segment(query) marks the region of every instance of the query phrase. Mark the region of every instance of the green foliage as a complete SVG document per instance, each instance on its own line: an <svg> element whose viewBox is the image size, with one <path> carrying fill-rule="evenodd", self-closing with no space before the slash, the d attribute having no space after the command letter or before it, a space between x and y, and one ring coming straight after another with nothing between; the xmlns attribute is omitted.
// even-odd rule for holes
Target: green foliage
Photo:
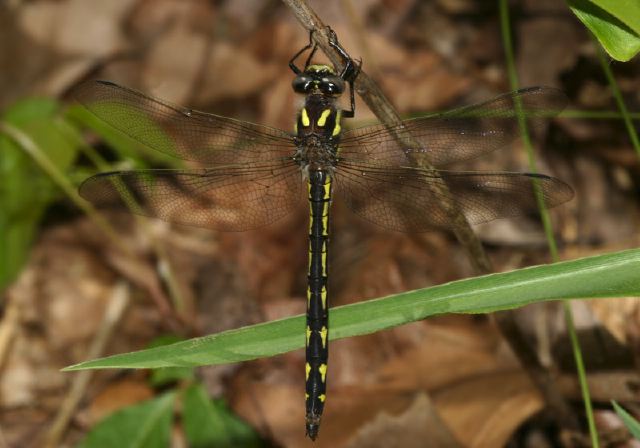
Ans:
<svg viewBox="0 0 640 448"><path fill-rule="evenodd" d="M222 400L211 400L201 385L194 384L184 392L183 403L183 420L185 434L191 448L232 447L258 447L263 445L254 430L230 411Z"/></svg>
<svg viewBox="0 0 640 448"><path fill-rule="evenodd" d="M53 181L46 175L24 148L5 134L0 134L0 202L2 206L0 219L0 292L13 281L26 260L40 220L46 208L60 197L60 192ZM79 136L75 130L68 127L59 116L60 105L53 99L26 99L15 104L0 117L2 122L22 133L33 142L59 171L66 172L74 161L78 150Z"/></svg>
<svg viewBox="0 0 640 448"><path fill-rule="evenodd" d="M630 414L623 408L614 401L612 403L614 409L618 415L623 421L625 425L636 440L640 440L640 423Z"/></svg>
<svg viewBox="0 0 640 448"><path fill-rule="evenodd" d="M567 0L570 8L589 30L593 33L610 56L618 61L627 61L634 57L640 50L640 2L636 0Z"/></svg>
<svg viewBox="0 0 640 448"><path fill-rule="evenodd" d="M457 281L425 289L411 291L387 297L334 308L331 317L332 330L330 334L331 339L367 334L444 313L480 313L510 309L541 301L575 298L621 297L638 295L640 291L640 249L636 249L529 268ZM151 368L175 366L194 366L239 362L284 353L304 346L304 315L283 319L193 339L166 346L89 361L65 368L71 370L109 368Z"/></svg>
<svg viewBox="0 0 640 448"><path fill-rule="evenodd" d="M159 387L184 380L194 380L194 372L192 368L188 367L167 367L163 368L153 369L149 380L152 386ZM149 348L165 346L179 342L184 339L174 335L165 335L155 339L149 344Z"/></svg>
<svg viewBox="0 0 640 448"><path fill-rule="evenodd" d="M174 422L173 409L182 409L182 424L189 448L261 447L261 440L253 429L229 410L223 400L211 400L203 386L193 382L195 377L194 369L190 367L168 367L152 370L149 382L158 387L164 387L168 384L178 382L176 389L185 389L179 393L172 391L150 400L124 408L110 415L94 427L78 448L111 447L167 447ZM149 346L151 348L164 346L183 340L175 335L167 335L155 339ZM176 406L176 399L180 400L180 404Z"/></svg>
<svg viewBox="0 0 640 448"><path fill-rule="evenodd" d="M182 422L185 436L190 448L261 447L262 443L256 432L229 410L222 400L211 400L201 384L191 384L183 393L169 392L158 397L127 407L115 412L104 419L94 427L83 441L79 444L78 448L122 448L165 448L170 446L170 437L174 421L174 408L182 409ZM176 406L176 399L181 399L181 406Z"/></svg>
<svg viewBox="0 0 640 448"><path fill-rule="evenodd" d="M154 161L170 166L180 167L180 161L176 158L153 151L136 143L131 139L98 119L84 108L76 105L67 109L66 114L62 114L62 105L54 99L32 98L20 101L5 111L0 117L0 122L18 132L32 143L32 148L28 149L12 135L7 132L0 134L0 203L3 209L0 218L0 292L13 281L26 261L40 221L47 208L62 197L59 180L54 179L50 171L44 170L29 151L37 151L40 158L47 161L49 167L61 175L81 179L95 173L72 167L80 149L84 144L79 128L90 128L96 132L124 158L134 161L137 167L146 167L145 162L141 155L150 155Z"/></svg>
<svg viewBox="0 0 640 448"><path fill-rule="evenodd" d="M149 400L137 405L131 406L116 412L106 418L94 427L78 448L165 448L169 446L172 420L175 397L175 393L168 393L156 398Z"/></svg>

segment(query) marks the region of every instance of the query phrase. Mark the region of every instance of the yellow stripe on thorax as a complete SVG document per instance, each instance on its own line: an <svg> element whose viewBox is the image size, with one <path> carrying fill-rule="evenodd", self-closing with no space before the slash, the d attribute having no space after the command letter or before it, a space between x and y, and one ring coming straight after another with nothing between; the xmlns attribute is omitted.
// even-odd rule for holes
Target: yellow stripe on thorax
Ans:
<svg viewBox="0 0 640 448"><path fill-rule="evenodd" d="M317 121L317 126L320 127L324 127L326 123L327 118L329 117L331 113L331 109L325 109L321 114L318 120Z"/></svg>
<svg viewBox="0 0 640 448"><path fill-rule="evenodd" d="M303 126L307 127L310 126L310 121L306 108L302 108L301 113L301 118Z"/></svg>
<svg viewBox="0 0 640 448"><path fill-rule="evenodd" d="M341 127L340 123L341 117L341 112L339 109L337 112L334 128L332 134L333 137L337 136L341 131Z"/></svg>

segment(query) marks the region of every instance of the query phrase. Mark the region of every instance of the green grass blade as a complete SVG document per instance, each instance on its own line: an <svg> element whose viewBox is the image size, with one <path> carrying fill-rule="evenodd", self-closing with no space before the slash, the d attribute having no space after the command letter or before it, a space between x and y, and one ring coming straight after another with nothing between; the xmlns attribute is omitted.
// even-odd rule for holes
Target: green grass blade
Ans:
<svg viewBox="0 0 640 448"><path fill-rule="evenodd" d="M623 421L625 425L632 435L636 440L640 440L640 422L637 420L616 402L612 401L613 406L615 411L618 415Z"/></svg>
<svg viewBox="0 0 640 448"><path fill-rule="evenodd" d="M443 313L481 313L515 308L537 302L578 297L585 298L624 297L640 294L640 249L630 250L478 277L335 308L331 312L331 340L372 333ZM151 368L177 366L196 366L237 362L276 355L304 347L305 316L299 316L264 323L155 348L84 362L64 369L73 370L107 368Z"/></svg>
<svg viewBox="0 0 640 448"><path fill-rule="evenodd" d="M582 394L591 440L593 448L598 448L598 436L594 418L587 378L580 345L575 326L570 302L566 300L563 304L564 315L567 326L567 331L570 336L571 344ZM511 38L511 27L509 17L509 8L507 0L499 0L499 4L503 39L503 45L505 49L507 69L512 89L516 89L518 85L518 79L513 48L513 42ZM553 262L559 262L559 255L549 212L545 206L542 194L538 186L534 185L540 214L550 253ZM530 171L537 173L537 161L525 121L519 113L519 126L528 158ZM545 393L554 393L549 388Z"/></svg>

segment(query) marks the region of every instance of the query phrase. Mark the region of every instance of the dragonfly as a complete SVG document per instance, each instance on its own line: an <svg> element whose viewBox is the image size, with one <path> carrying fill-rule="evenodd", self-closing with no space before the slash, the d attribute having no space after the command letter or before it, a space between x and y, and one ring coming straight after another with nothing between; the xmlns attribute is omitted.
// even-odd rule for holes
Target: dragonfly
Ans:
<svg viewBox="0 0 640 448"><path fill-rule="evenodd" d="M560 90L546 87L527 88L504 94L488 101L447 112L405 120L395 125L380 124L345 130L342 121L355 116L354 84L362 64L352 59L329 28L329 42L343 60L342 70L327 64L310 63L318 47L312 39L288 61L294 75L292 89L304 97L304 105L296 112L295 131L291 132L181 107L105 80L81 85L75 97L94 115L138 143L181 161L180 168L119 171L98 174L85 180L78 189L82 197L98 205L125 205L134 212L179 224L205 227L222 231L243 231L269 225L291 213L306 199L309 206L309 254L305 342L306 352L305 375L306 435L315 441L326 401L329 329L328 256L331 204L335 192L356 215L389 230L413 233L450 228L451 213L443 203L448 200L473 224L536 212L540 198L548 209L572 199L573 189L561 180L541 174L497 171L493 172L462 171L451 169L452 164L490 153L518 138L518 121L525 117L530 126L540 126L565 106L566 98ZM349 88L350 109L340 108L338 99ZM305 52L309 52L301 69L296 62Z"/></svg>

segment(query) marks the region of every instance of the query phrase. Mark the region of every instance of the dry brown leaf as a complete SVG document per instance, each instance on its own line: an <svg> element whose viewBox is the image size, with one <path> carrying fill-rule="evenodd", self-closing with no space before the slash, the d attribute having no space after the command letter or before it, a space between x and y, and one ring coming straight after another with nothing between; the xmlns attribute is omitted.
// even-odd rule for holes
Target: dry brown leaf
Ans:
<svg viewBox="0 0 640 448"><path fill-rule="evenodd" d="M629 297L627 298L616 298L593 300L587 302L589 306L599 320L619 342L626 345L632 343L634 344L640 341L640 301L638 297Z"/></svg>
<svg viewBox="0 0 640 448"><path fill-rule="evenodd" d="M205 36L192 30L190 24L181 21L177 21L157 39L147 55L142 65L142 84L148 89L154 91L154 95L159 96L163 99L177 104L184 105L190 100L193 86L200 75L200 71L204 69L205 57L209 47Z"/></svg>
<svg viewBox="0 0 640 448"><path fill-rule="evenodd" d="M637 372L628 370L624 371L620 370L616 371L595 371L587 369L587 381L592 401L608 403L612 400L620 402L632 402L637 401L638 395L638 388L640 385L640 376ZM559 384L564 395L578 401L582 399L581 389L575 372L570 372L559 377Z"/></svg>
<svg viewBox="0 0 640 448"><path fill-rule="evenodd" d="M443 419L465 446L476 448L492 448L504 446L516 429L524 422L543 408L543 403L539 395L524 372L506 369L499 372L494 372L466 379L462 382L436 392L433 399Z"/></svg>
<svg viewBox="0 0 640 448"><path fill-rule="evenodd" d="M217 42L212 48L206 59L207 63L204 68L206 75L206 80L198 94L201 101L206 102L218 101L224 98L241 98L258 92L270 85L269 83L274 81L279 68L272 64L261 63L256 57L244 49L224 42Z"/></svg>
<svg viewBox="0 0 640 448"><path fill-rule="evenodd" d="M51 1L27 2L18 13L18 20L25 33L35 41L62 53L78 56L82 55L93 58L104 57L110 54L117 48L122 47L121 21L126 17L136 0L117 0L106 2L95 0L68 0L66 1Z"/></svg>
<svg viewBox="0 0 640 448"><path fill-rule="evenodd" d="M85 75L96 63L114 55L126 46L122 33L122 21L129 12L136 0L120 0L105 2L94 0L68 0L58 1L23 2L11 12L15 15L16 28L5 28L4 41L9 43L7 53L16 52L16 57L11 57L11 64L1 67L5 77L5 85L13 84L14 88L2 93L10 95L22 92L22 95L35 93L53 96L59 95Z"/></svg>
<svg viewBox="0 0 640 448"><path fill-rule="evenodd" d="M462 447L442 420L430 399L426 394L418 394L410 408L401 414L396 416L383 413L379 414L375 419L363 426L346 446L352 448L367 447L367 448L399 446L406 448L429 446L431 448L451 448Z"/></svg>
<svg viewBox="0 0 640 448"><path fill-rule="evenodd" d="M109 295L112 275L95 261L94 257L85 250L68 244L70 233L64 228L50 230L43 238L40 245L33 250L29 263L16 283L9 290L7 299L16 302L20 310L20 326L12 344L0 382L2 405L32 405L40 400L40 395L59 393L66 382L66 377L59 369L71 363L80 361L101 320Z"/></svg>
<svg viewBox="0 0 640 448"><path fill-rule="evenodd" d="M107 416L125 407L133 405L153 397L154 392L143 375L137 375L137 377L123 379L109 384L108 386L92 399L87 409L83 413L83 423L90 426L94 425Z"/></svg>

